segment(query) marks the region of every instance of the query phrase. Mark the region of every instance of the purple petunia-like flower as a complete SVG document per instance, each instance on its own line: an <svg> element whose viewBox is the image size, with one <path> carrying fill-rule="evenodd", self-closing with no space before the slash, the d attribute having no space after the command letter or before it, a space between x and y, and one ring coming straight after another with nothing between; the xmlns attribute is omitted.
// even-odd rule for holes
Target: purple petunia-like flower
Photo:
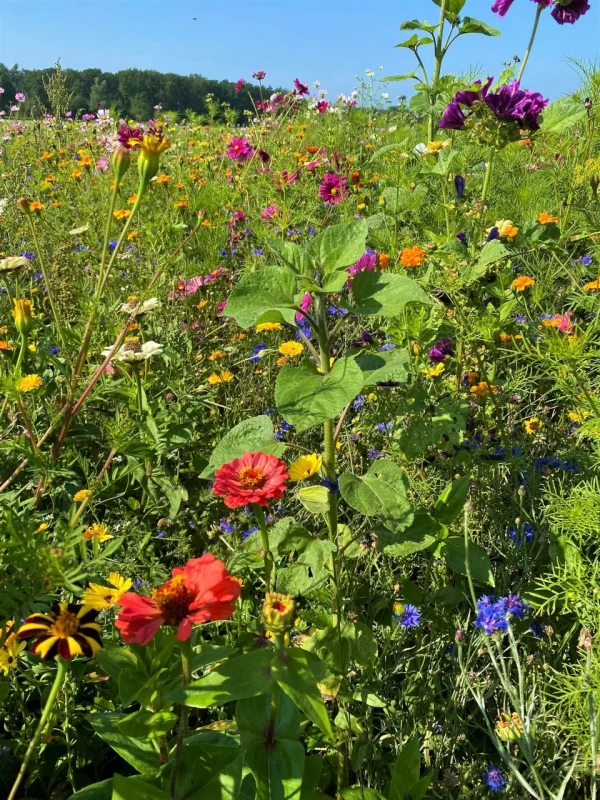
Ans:
<svg viewBox="0 0 600 800"><path fill-rule="evenodd" d="M321 182L319 189L319 193L322 200L327 204L332 206L341 203L348 193L346 186L346 178L334 172L331 172L326 174Z"/></svg>
<svg viewBox="0 0 600 800"><path fill-rule="evenodd" d="M430 348L428 354L431 361L436 364L444 362L448 356L453 354L454 350L452 341L449 338L445 337L444 338L435 342L434 346Z"/></svg>
<svg viewBox="0 0 600 800"><path fill-rule="evenodd" d="M585 0L571 0L568 2L557 0L553 9L551 15L560 25L567 24L573 24L590 9L590 4Z"/></svg>
<svg viewBox="0 0 600 800"><path fill-rule="evenodd" d="M494 4L491 9L492 11L502 17L505 16L508 11L513 4L514 0L497 0ZM547 7L552 5L553 0L532 0L542 7Z"/></svg>
<svg viewBox="0 0 600 800"><path fill-rule="evenodd" d="M472 109L476 102L483 102L500 121L508 122L513 121L521 127L534 131L539 128L539 116L549 102L539 93L521 89L518 80L500 87L498 91L489 92L493 79L489 76L484 85L480 80L474 84L477 88L458 92L447 107L439 124L439 128L459 130L463 128L468 116L462 111L462 106Z"/></svg>

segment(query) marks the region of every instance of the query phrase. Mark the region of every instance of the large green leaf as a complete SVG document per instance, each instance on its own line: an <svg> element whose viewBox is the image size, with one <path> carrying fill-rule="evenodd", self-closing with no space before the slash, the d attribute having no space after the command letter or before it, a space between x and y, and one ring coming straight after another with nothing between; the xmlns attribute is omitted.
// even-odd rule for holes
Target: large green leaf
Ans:
<svg viewBox="0 0 600 800"><path fill-rule="evenodd" d="M216 470L221 466L242 455L247 452L263 452L279 456L284 452L286 446L274 439L273 423L267 415L262 415L244 420L229 431L214 449L207 466L201 474L201 478L209 479L213 477Z"/></svg>
<svg viewBox="0 0 600 800"><path fill-rule="evenodd" d="M432 546L447 533L447 529L437 520L425 511L416 511L412 524L404 530L398 531L380 527L376 528L378 549L387 555L396 558L403 558L413 553L422 551Z"/></svg>
<svg viewBox="0 0 600 800"><path fill-rule="evenodd" d="M398 755L394 764L392 772L392 778L389 793L389 800L404 800L410 794L410 790L415 783L419 780L420 772L420 754L419 741L417 736L413 736Z"/></svg>
<svg viewBox="0 0 600 800"><path fill-rule="evenodd" d="M163 711L153 712L146 709L140 709L119 720L118 728L120 732L127 736L142 739L148 739L167 734L174 727L177 722L177 716L169 711Z"/></svg>
<svg viewBox="0 0 600 800"><path fill-rule="evenodd" d="M316 683L324 678L326 669L322 661L314 654L299 648L287 648L273 658L272 669L272 676L281 689L289 696L306 716L326 735L331 736L332 732L329 717L320 692Z"/></svg>
<svg viewBox="0 0 600 800"><path fill-rule="evenodd" d="M300 732L300 716L295 704L285 693L281 693L278 699L274 723L271 729L272 699L270 695L263 697L238 702L236 709L236 719L241 735L241 744L245 751L245 762L251 769L256 782L256 800L299 800L302 787L305 755L303 747L299 740Z"/></svg>
<svg viewBox="0 0 600 800"><path fill-rule="evenodd" d="M407 303L414 302L431 305L432 301L418 283L403 275L374 271L370 272L364 271L353 277L352 290L356 306L350 309L352 313L374 316L397 316L403 311Z"/></svg>
<svg viewBox="0 0 600 800"><path fill-rule="evenodd" d="M205 736L205 732L185 739L180 762L177 772L175 796L180 800L235 800L239 793L242 777L243 751L233 739L223 735L212 741ZM170 784L172 760L161 771L161 779L166 789Z"/></svg>
<svg viewBox="0 0 600 800"><path fill-rule="evenodd" d="M487 36L496 37L501 36L501 31L498 29L480 20L471 17L465 16L462 20L459 30L460 34L479 34Z"/></svg>
<svg viewBox="0 0 600 800"><path fill-rule="evenodd" d="M470 476L462 476L447 485L438 498L435 507L435 517L442 523L447 525L453 522L459 515L463 509L468 497L468 492L471 480Z"/></svg>
<svg viewBox="0 0 600 800"><path fill-rule="evenodd" d="M467 575L467 562L471 576L474 580L486 583L492 586L495 585L489 558L486 552L483 548L471 541L468 544L468 563L464 537L450 537L440 544L439 553L445 560L449 568L462 575Z"/></svg>
<svg viewBox="0 0 600 800"><path fill-rule="evenodd" d="M72 796L72 800L112 800L113 782L113 777L100 782L92 784L76 792Z"/></svg>
<svg viewBox="0 0 600 800"><path fill-rule="evenodd" d="M586 110L581 102L577 102L569 97L565 97L552 103L545 109L540 127L540 132L548 134L560 134L572 126L582 121L586 115Z"/></svg>
<svg viewBox="0 0 600 800"><path fill-rule="evenodd" d="M299 596L304 596L313 591L329 579L329 572L324 565L336 548L335 544L325 540L319 540L313 539L298 557L294 563L277 571L276 580L277 590L284 593Z"/></svg>
<svg viewBox="0 0 600 800"><path fill-rule="evenodd" d="M437 26L436 24L431 24L427 21L413 20L403 21L400 26L400 30L424 30L428 32L428 33L432 33L436 30Z"/></svg>
<svg viewBox="0 0 600 800"><path fill-rule="evenodd" d="M400 383L406 382L408 375L409 355L407 349L397 349L390 351L356 356L355 360L363 374L363 386L370 386L380 382L394 381Z"/></svg>
<svg viewBox="0 0 600 800"><path fill-rule="evenodd" d="M277 377L275 393L276 406L280 414L301 432L339 415L347 404L351 402L361 391L363 383L362 371L352 357L344 357L335 362L330 373L322 375L310 360L306 359L297 367L288 365L282 368Z"/></svg>
<svg viewBox="0 0 600 800"><path fill-rule="evenodd" d="M340 493L346 502L353 508L368 517L378 517L387 525L396 528L404 528L411 524L413 517L413 512L407 497L406 480L402 471L397 465L388 460L379 460L372 464L368 472L362 477L349 473L343 474L339 480Z"/></svg>
<svg viewBox="0 0 600 800"><path fill-rule="evenodd" d="M224 314L234 318L242 328L248 328L255 324L269 312L275 312L274 320L279 319L293 324L295 313L293 309L297 292L297 285L296 278L290 270L282 267L266 267L255 271L244 274L229 296Z"/></svg>
<svg viewBox="0 0 600 800"><path fill-rule="evenodd" d="M95 732L105 741L125 760L141 773L152 776L157 775L160 767L159 756L152 742L139 740L125 735L120 732L118 724L126 715L109 713L97 714L93 713L86 716Z"/></svg>
<svg viewBox="0 0 600 800"><path fill-rule="evenodd" d="M141 776L133 776L125 777L115 773L112 780L113 787L111 800L170 800L171 795L157 786L150 783Z"/></svg>
<svg viewBox="0 0 600 800"><path fill-rule="evenodd" d="M446 4L445 9L447 17L453 20L460 12L466 3L466 0L446 0ZM432 0L437 6L441 7L442 3L442 0Z"/></svg>
<svg viewBox="0 0 600 800"><path fill-rule="evenodd" d="M325 273L344 269L353 264L362 256L365 250L368 227L365 219L328 227L313 240L308 247L308 251L314 260L315 264Z"/></svg>
<svg viewBox="0 0 600 800"><path fill-rule="evenodd" d="M493 239L485 244L476 263L469 265L460 271L465 282L469 284L484 276L487 272L489 267L496 262L504 259L511 253L499 239Z"/></svg>
<svg viewBox="0 0 600 800"><path fill-rule="evenodd" d="M292 270L299 275L307 275L310 269L310 261L304 249L292 242L280 240L272 240L266 243L273 251L277 253L283 262Z"/></svg>
<svg viewBox="0 0 600 800"><path fill-rule="evenodd" d="M169 698L174 702L197 708L206 708L245 698L255 697L270 692L273 685L273 679L271 675L271 661L272 653L268 650L260 649L229 659L216 667L204 677L172 692Z"/></svg>

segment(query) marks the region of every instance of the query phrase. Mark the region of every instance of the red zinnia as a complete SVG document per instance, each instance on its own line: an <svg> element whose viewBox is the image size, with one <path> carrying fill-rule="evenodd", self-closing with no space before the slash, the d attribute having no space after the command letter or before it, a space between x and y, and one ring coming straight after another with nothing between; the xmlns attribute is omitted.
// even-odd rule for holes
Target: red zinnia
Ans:
<svg viewBox="0 0 600 800"><path fill-rule="evenodd" d="M131 644L147 645L162 625L177 627L177 640L186 642L192 634L192 625L232 617L235 602L241 591L241 583L230 575L222 561L216 559L214 555L206 553L198 559L189 559L185 566L173 569L172 578L151 593L151 597L143 596L128 592L121 597L119 603L121 608L115 623L126 643Z"/></svg>
<svg viewBox="0 0 600 800"><path fill-rule="evenodd" d="M285 482L289 477L286 464L274 456L259 452L249 453L222 466L216 471L212 494L219 496L224 496L224 502L226 506L233 509L251 504L267 506L270 499L281 499L286 489Z"/></svg>

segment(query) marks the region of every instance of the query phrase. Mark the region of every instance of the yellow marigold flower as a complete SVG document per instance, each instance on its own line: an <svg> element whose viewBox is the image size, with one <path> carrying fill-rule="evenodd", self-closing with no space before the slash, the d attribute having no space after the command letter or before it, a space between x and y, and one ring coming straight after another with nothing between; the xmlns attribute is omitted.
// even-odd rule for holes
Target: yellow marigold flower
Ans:
<svg viewBox="0 0 600 800"><path fill-rule="evenodd" d="M513 741L522 734L523 726L520 716L514 711L510 717L507 713L503 712L495 727L496 733L500 739L506 742Z"/></svg>
<svg viewBox="0 0 600 800"><path fill-rule="evenodd" d="M171 179L168 175L164 174L161 174L156 177L155 182L158 184L169 183Z"/></svg>
<svg viewBox="0 0 600 800"><path fill-rule="evenodd" d="M77 491L73 497L73 502L82 502L87 499L92 495L92 491L89 489L82 489Z"/></svg>
<svg viewBox="0 0 600 800"><path fill-rule="evenodd" d="M219 374L213 373L208 377L207 382L211 385L216 385L233 380L234 376L232 372L228 370L223 370Z"/></svg>
<svg viewBox="0 0 600 800"><path fill-rule="evenodd" d="M209 355L208 359L212 361L213 361L217 359L225 358L228 354L224 351L220 350L215 350Z"/></svg>
<svg viewBox="0 0 600 800"><path fill-rule="evenodd" d="M21 642L15 638L3 648L0 648L0 671L5 676L9 674L9 672L17 666L19 654L24 650L27 644L26 642Z"/></svg>
<svg viewBox="0 0 600 800"><path fill-rule="evenodd" d="M591 416L590 412L585 409L578 409L568 413L568 418L573 422L582 423Z"/></svg>
<svg viewBox="0 0 600 800"><path fill-rule="evenodd" d="M33 318L35 317L35 313L31 301L27 299L14 298L13 303L14 307L12 313L15 321L15 325L18 331L22 335L27 335L33 328Z"/></svg>
<svg viewBox="0 0 600 800"><path fill-rule="evenodd" d="M423 263L425 258L425 251L419 246L408 247L403 249L400 255L400 264L406 268L417 267Z"/></svg>
<svg viewBox="0 0 600 800"><path fill-rule="evenodd" d="M38 388L43 384L43 380L39 375L35 374L31 374L23 377L19 381L17 387L19 392L27 392L32 391Z"/></svg>
<svg viewBox="0 0 600 800"><path fill-rule="evenodd" d="M491 385L486 382L481 382L470 387L470 392L474 395L483 397L488 395L492 393L496 393L499 388L495 385Z"/></svg>
<svg viewBox="0 0 600 800"><path fill-rule="evenodd" d="M427 368L422 371L426 377L431 378L437 377L441 375L444 371L445 367L443 363L439 363L433 367Z"/></svg>
<svg viewBox="0 0 600 800"><path fill-rule="evenodd" d="M127 209L118 209L113 212L113 215L117 220L126 219L131 215L131 211Z"/></svg>
<svg viewBox="0 0 600 800"><path fill-rule="evenodd" d="M511 282L510 287L513 291L517 291L522 292L527 288L535 285L535 280L528 276L521 276L516 278Z"/></svg>
<svg viewBox="0 0 600 800"><path fill-rule="evenodd" d="M132 240L136 238L138 235L137 231L129 231L127 235L128 240Z"/></svg>
<svg viewBox="0 0 600 800"><path fill-rule="evenodd" d="M33 532L35 534L48 530L48 524L44 522L39 525Z"/></svg>
<svg viewBox="0 0 600 800"><path fill-rule="evenodd" d="M552 224L556 224L560 222L560 217L550 214L546 212L542 212L538 218L539 223L543 225Z"/></svg>
<svg viewBox="0 0 600 800"><path fill-rule="evenodd" d="M129 205L134 205L137 200L138 196L137 193L133 193L128 199L128 201L127 201Z"/></svg>
<svg viewBox="0 0 600 800"><path fill-rule="evenodd" d="M264 332L279 331L283 329L281 323L275 322L264 322L256 325L255 329L257 333Z"/></svg>
<svg viewBox="0 0 600 800"><path fill-rule="evenodd" d="M197 304L196 308L200 310L201 310L207 306L208 302L207 300L202 300Z"/></svg>
<svg viewBox="0 0 600 800"><path fill-rule="evenodd" d="M289 474L291 482L296 482L307 479L311 477L318 472L322 464L322 457L314 453L309 455L303 455L291 464L289 468Z"/></svg>
<svg viewBox="0 0 600 800"><path fill-rule="evenodd" d="M543 426L543 424L540 419L536 417L532 417L524 422L525 432L529 435L533 435L539 431Z"/></svg>
<svg viewBox="0 0 600 800"><path fill-rule="evenodd" d="M452 145L452 139L448 139L443 141L439 141L429 142L427 146L424 151L427 154L436 154Z"/></svg>
<svg viewBox="0 0 600 800"><path fill-rule="evenodd" d="M298 356L304 351L304 347L301 343L293 341L288 341L283 343L279 346L278 351L284 356L293 358Z"/></svg>
<svg viewBox="0 0 600 800"><path fill-rule="evenodd" d="M155 134L146 134L141 142L137 140L130 141L130 146L138 148L141 150L138 160L138 168L144 187L157 174L159 166L160 155L171 147L171 142L163 137L160 133Z"/></svg>
<svg viewBox="0 0 600 800"><path fill-rule="evenodd" d="M0 340L0 351L2 350L7 351L11 351L14 349L8 341L4 340Z"/></svg>
<svg viewBox="0 0 600 800"><path fill-rule="evenodd" d="M76 180L80 179L83 175L83 171L80 170L75 168L76 169L73 169L71 173L71 177Z"/></svg>
<svg viewBox="0 0 600 800"><path fill-rule="evenodd" d="M29 206L29 210L33 212L41 212L45 207L45 205L37 201L32 201Z"/></svg>
<svg viewBox="0 0 600 800"><path fill-rule="evenodd" d="M596 279L596 280L586 283L583 287L584 291L592 291L599 290L600 288L600 279Z"/></svg>
<svg viewBox="0 0 600 800"><path fill-rule="evenodd" d="M173 207L177 209L181 209L182 210L188 207L188 203L187 202L182 200L183 201L178 201L173 204Z"/></svg>
<svg viewBox="0 0 600 800"><path fill-rule="evenodd" d="M114 572L109 574L107 579L108 586L104 586L100 584L90 583L82 596L81 600L84 605L88 605L99 611L116 605L120 599L132 586L132 580L128 578L124 578L118 573Z"/></svg>
<svg viewBox="0 0 600 800"><path fill-rule="evenodd" d="M84 531L82 535L86 541L96 540L98 543L102 543L113 538L114 537L108 533L108 527L103 523L94 523Z"/></svg>

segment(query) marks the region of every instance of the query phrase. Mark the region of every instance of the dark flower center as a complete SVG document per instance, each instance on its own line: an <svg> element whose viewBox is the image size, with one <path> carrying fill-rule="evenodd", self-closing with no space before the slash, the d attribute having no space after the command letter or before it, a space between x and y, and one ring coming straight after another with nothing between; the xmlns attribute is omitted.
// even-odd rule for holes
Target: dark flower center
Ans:
<svg viewBox="0 0 600 800"><path fill-rule="evenodd" d="M254 467L244 467L239 471L238 476L240 484L243 489L252 490L262 488L266 482L266 478L262 469Z"/></svg>
<svg viewBox="0 0 600 800"><path fill-rule="evenodd" d="M178 626L188 614L194 596L185 585L185 576L179 575L166 582L165 585L152 592L152 596L158 606L161 610L166 625L174 626Z"/></svg>

